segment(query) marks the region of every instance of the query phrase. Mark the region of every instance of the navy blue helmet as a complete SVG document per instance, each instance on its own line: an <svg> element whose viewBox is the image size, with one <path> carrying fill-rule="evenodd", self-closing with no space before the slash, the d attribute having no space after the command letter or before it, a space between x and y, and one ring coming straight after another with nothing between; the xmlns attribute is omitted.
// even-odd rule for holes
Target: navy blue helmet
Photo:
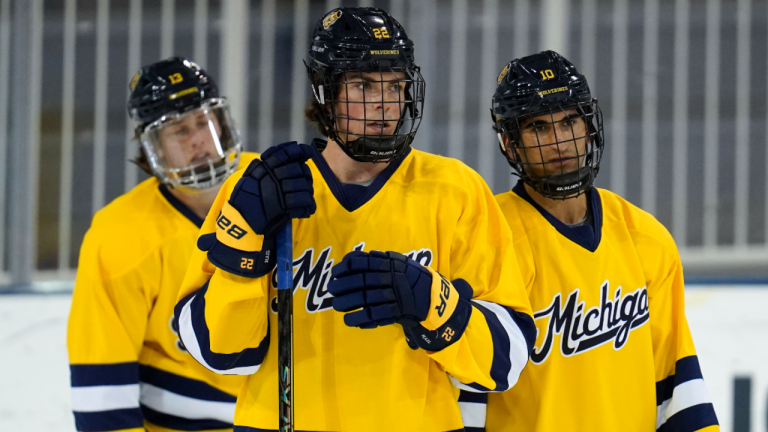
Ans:
<svg viewBox="0 0 768 432"><path fill-rule="evenodd" d="M315 100L312 104L312 110L323 134L336 141L349 156L357 161L374 162L389 161L403 154L413 140L420 123L424 99L424 82L414 58L414 45L398 22L386 12L377 8L342 7L331 11L318 21L314 29L307 68ZM363 99L356 99L352 94L357 87L365 90L358 93Z"/></svg>
<svg viewBox="0 0 768 432"><path fill-rule="evenodd" d="M170 113L183 112L200 107L202 101L219 97L217 84L205 71L195 63L181 57L174 57L142 67L134 76L129 85L130 94L128 104L128 112L130 117L142 127Z"/></svg>
<svg viewBox="0 0 768 432"><path fill-rule="evenodd" d="M591 93L586 79L570 61L554 51L546 51L514 60L504 67L498 78L498 85L493 98L491 111L502 152L521 179L543 195L555 199L563 199L575 197L589 190L598 172L604 146L602 114L596 100Z"/></svg>
<svg viewBox="0 0 768 432"><path fill-rule="evenodd" d="M131 80L129 87L128 113L132 120L137 121L136 134L141 144L141 155L134 160L138 165L170 187L189 193L194 193L217 186L237 169L241 150L238 130L230 114L226 98L220 97L215 81L196 63L181 57L173 57L142 67Z"/></svg>

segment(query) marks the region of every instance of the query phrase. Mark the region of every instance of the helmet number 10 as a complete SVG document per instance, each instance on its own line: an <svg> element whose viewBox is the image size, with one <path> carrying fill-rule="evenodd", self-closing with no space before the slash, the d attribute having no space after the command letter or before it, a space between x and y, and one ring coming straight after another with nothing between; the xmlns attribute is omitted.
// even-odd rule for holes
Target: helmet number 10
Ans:
<svg viewBox="0 0 768 432"><path fill-rule="evenodd" d="M386 27L381 27L383 28L374 28L373 31L375 37L378 38L390 38Z"/></svg>
<svg viewBox="0 0 768 432"><path fill-rule="evenodd" d="M553 79L554 77L552 70L548 69L546 70L544 70L540 71L541 75L542 75L543 80Z"/></svg>

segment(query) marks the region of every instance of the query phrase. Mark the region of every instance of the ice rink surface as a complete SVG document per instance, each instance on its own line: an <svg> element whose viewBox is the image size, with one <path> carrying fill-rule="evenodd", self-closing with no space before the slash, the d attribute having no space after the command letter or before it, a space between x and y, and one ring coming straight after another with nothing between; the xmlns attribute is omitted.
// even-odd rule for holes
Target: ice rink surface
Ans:
<svg viewBox="0 0 768 432"><path fill-rule="evenodd" d="M2 295L0 299L0 432L44 432L74 431L74 421L70 408L69 371L66 344L66 328L71 300L70 295Z"/></svg>
<svg viewBox="0 0 768 432"><path fill-rule="evenodd" d="M0 432L54 432L75 431L69 401L69 373L66 349L66 326L71 298L67 295L0 295ZM752 432L768 431L768 312L768 286L717 286L695 287L689 286L686 293L687 315L694 338L705 378L724 432L731 432L733 377L747 376L752 378Z"/></svg>

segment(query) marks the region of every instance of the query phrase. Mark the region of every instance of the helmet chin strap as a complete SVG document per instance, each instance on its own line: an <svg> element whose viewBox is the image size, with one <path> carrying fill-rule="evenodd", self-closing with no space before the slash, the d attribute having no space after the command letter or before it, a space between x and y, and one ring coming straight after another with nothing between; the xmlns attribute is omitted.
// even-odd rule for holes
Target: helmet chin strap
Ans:
<svg viewBox="0 0 768 432"><path fill-rule="evenodd" d="M395 158L391 157L401 152L400 149L410 144L408 135L394 135L384 137L362 136L355 140L348 142L337 142L344 152L352 159L359 162L370 162L374 163L381 162L389 162Z"/></svg>
<svg viewBox="0 0 768 432"><path fill-rule="evenodd" d="M553 199L563 199L573 198L590 189L594 176L593 169L588 167L583 167L575 171L559 175L553 175L537 178L526 176L529 180L529 185L543 196Z"/></svg>

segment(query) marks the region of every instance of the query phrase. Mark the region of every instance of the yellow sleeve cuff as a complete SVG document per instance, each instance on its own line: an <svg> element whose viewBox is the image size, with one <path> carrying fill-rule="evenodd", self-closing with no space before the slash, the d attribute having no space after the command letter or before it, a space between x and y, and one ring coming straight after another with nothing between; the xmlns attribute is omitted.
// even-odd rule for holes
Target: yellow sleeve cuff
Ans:
<svg viewBox="0 0 768 432"><path fill-rule="evenodd" d="M446 323L453 314L458 304L459 296L458 292L448 280L439 273L431 268L427 267L432 275L431 298L430 306L427 317L421 324L426 329L432 331L436 330Z"/></svg>
<svg viewBox="0 0 768 432"><path fill-rule="evenodd" d="M255 252L262 250L263 240L263 236L256 234L238 211L227 202L225 202L216 220L216 239L221 243L229 247L240 251L249 252Z"/></svg>

